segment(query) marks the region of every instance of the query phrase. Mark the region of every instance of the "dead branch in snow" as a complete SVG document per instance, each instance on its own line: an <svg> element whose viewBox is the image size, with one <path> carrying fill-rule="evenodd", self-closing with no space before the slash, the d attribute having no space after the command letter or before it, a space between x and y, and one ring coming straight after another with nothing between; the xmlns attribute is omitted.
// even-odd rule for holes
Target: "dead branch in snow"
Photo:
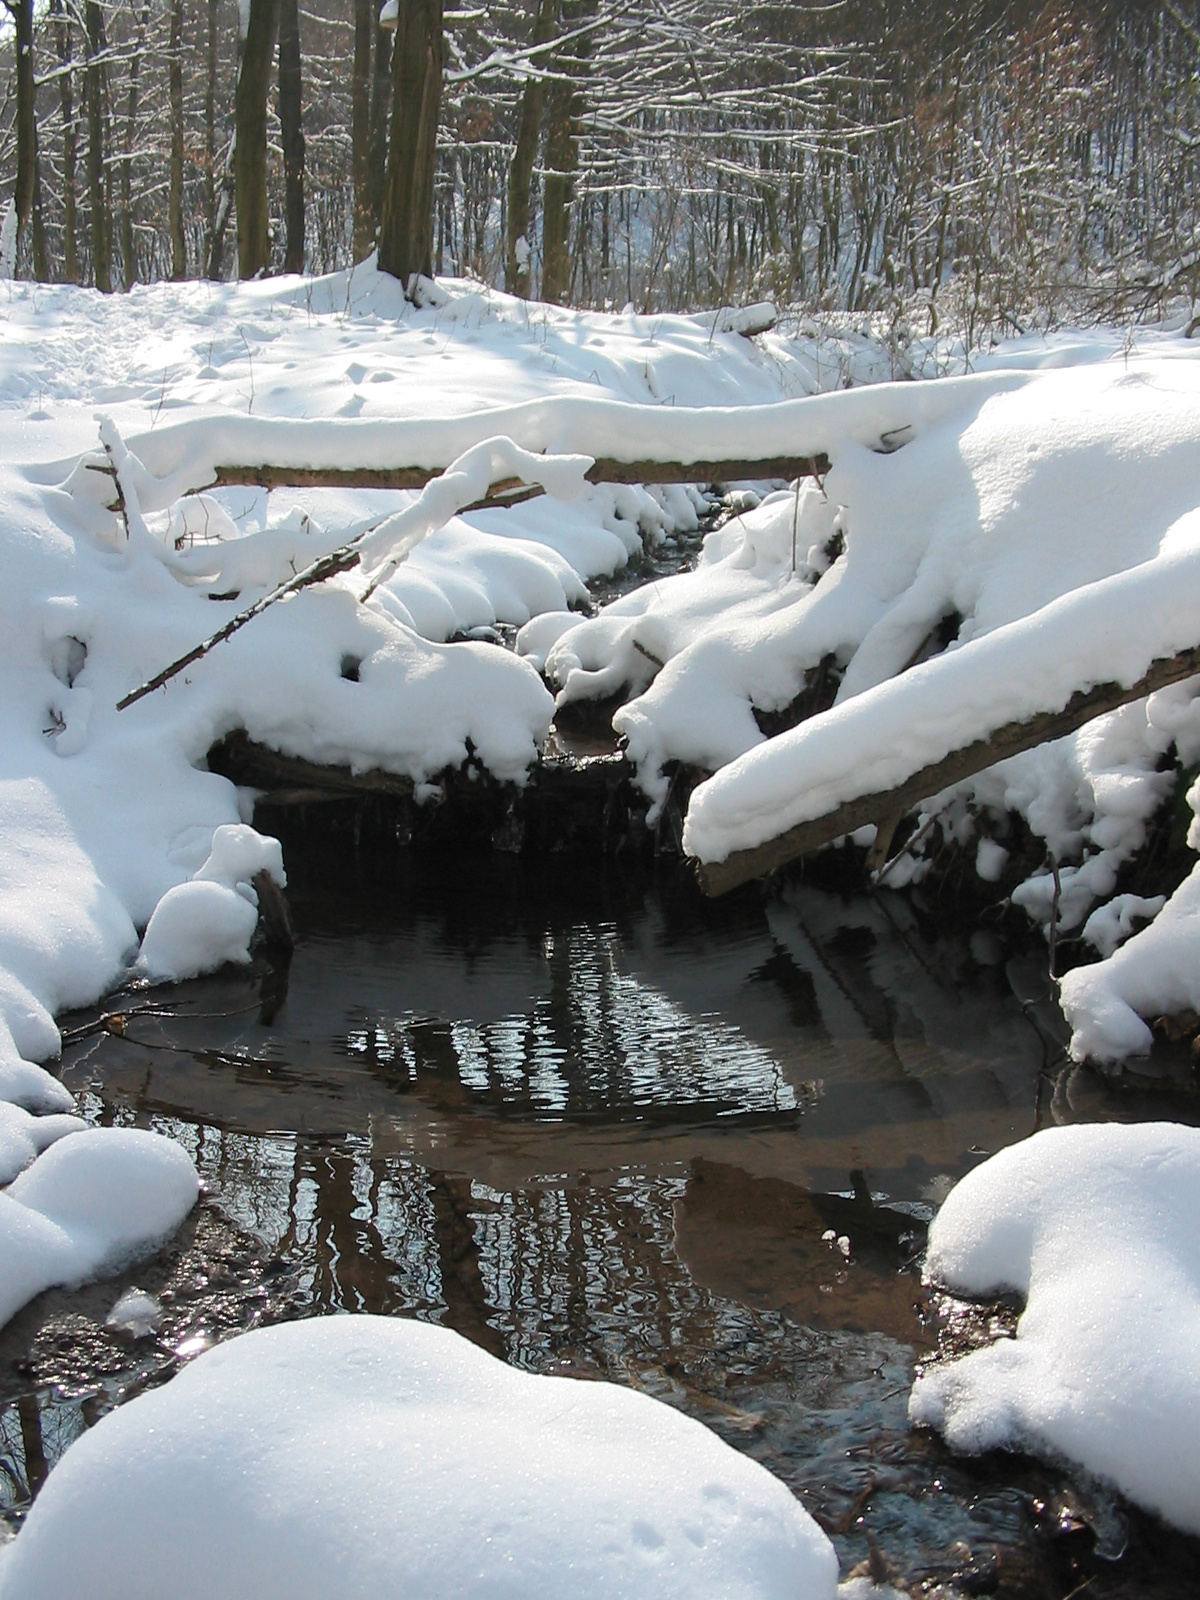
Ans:
<svg viewBox="0 0 1200 1600"><path fill-rule="evenodd" d="M278 601L337 574L355 568L361 559L359 550L352 545L347 545L321 557L294 577L279 586L239 613L215 633L118 701L116 709L120 712L162 686Z"/></svg>
<svg viewBox="0 0 1200 1600"><path fill-rule="evenodd" d="M1159 689L1200 673L1200 646L1152 662L1146 674L1130 687L1109 681L1074 693L1064 707L1005 725L917 771L893 789L856 797L755 847L734 852L722 862L695 862L697 877L705 894L715 898L871 823L904 815L920 802L1008 758L1071 733L1098 716L1138 700Z"/></svg>

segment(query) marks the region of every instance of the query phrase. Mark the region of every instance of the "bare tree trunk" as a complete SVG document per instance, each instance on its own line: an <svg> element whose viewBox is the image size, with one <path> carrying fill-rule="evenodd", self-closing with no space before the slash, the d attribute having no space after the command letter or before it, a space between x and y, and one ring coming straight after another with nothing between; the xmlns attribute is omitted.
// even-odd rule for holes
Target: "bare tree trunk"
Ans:
<svg viewBox="0 0 1200 1600"><path fill-rule="evenodd" d="M379 250L379 266L407 284L414 273L432 273L433 206L436 147L444 57L442 0L403 0L394 45L393 70L394 101Z"/></svg>
<svg viewBox="0 0 1200 1600"><path fill-rule="evenodd" d="M5 0L6 7L14 19L15 31L17 94L16 122L17 140L17 163L15 197L17 243L32 213L36 186L37 162L32 0ZM15 251L13 265L15 271Z"/></svg>
<svg viewBox="0 0 1200 1600"><path fill-rule="evenodd" d="M62 0L51 0L51 12L55 19L55 38L60 71L60 102L63 130L63 274L65 282L76 283L79 278L76 209L76 183L77 139L71 62L72 58L70 22L63 8Z"/></svg>
<svg viewBox="0 0 1200 1600"><path fill-rule="evenodd" d="M366 258L374 247L375 226L371 213L370 195L371 185L371 49L374 24L372 0L354 0L354 50L351 99L352 119L351 133L353 201L353 259L356 263Z"/></svg>
<svg viewBox="0 0 1200 1600"><path fill-rule="evenodd" d="M377 238L382 214L384 181L387 163L388 127L392 87L392 33L376 21L374 33L374 67L372 80L370 118L370 154L368 192L372 248Z"/></svg>
<svg viewBox="0 0 1200 1600"><path fill-rule="evenodd" d="M284 271L290 273L303 273L305 260L305 209L304 186L305 146L302 121L302 87L298 0L279 0L279 111L285 171L285 219L286 233Z"/></svg>
<svg viewBox="0 0 1200 1600"><path fill-rule="evenodd" d="M234 167L237 218L238 276L242 279L253 278L270 266L270 239L266 168L267 140L267 102L280 0L250 0L249 17L236 89Z"/></svg>
<svg viewBox="0 0 1200 1600"><path fill-rule="evenodd" d="M129 78L123 148L120 175L122 260L124 288L128 291L136 281L137 277L133 221L131 169L138 103L139 69L149 17L149 4L145 3L140 15L135 43L129 64Z"/></svg>
<svg viewBox="0 0 1200 1600"><path fill-rule="evenodd" d="M571 205L574 195L574 179L578 161L578 142L582 97L577 81L556 81L551 86L548 103L546 137L546 172L543 195L543 260L542 299L561 302L568 292L570 268L569 238ZM556 68L578 81L586 70L587 39L576 39L555 60ZM579 26L593 8L592 0L563 0L562 19L564 32Z"/></svg>
<svg viewBox="0 0 1200 1600"><path fill-rule="evenodd" d="M531 179L540 131L546 90L542 80L530 77L525 83L517 142L509 172L507 230L506 286L510 293L528 299L530 291L530 197ZM560 0L540 0L531 41L540 45L551 38L559 17Z"/></svg>
<svg viewBox="0 0 1200 1600"><path fill-rule="evenodd" d="M171 279L178 281L187 276L186 245L183 221L183 185L184 151L182 49L183 0L172 0L170 32L169 93L171 112L171 142L168 210L172 257Z"/></svg>
<svg viewBox="0 0 1200 1600"><path fill-rule="evenodd" d="M97 0L86 0L85 19L87 42L86 90L88 125L87 169L90 196L93 267L93 283L103 294L112 292L112 249L110 195L111 186L106 164L107 104L107 78L105 62L101 59L106 47L103 12Z"/></svg>
<svg viewBox="0 0 1200 1600"><path fill-rule="evenodd" d="M219 0L207 0L206 70L204 104L205 148L204 195L205 215L205 255L210 258L216 230L217 198L216 153L216 85L217 81Z"/></svg>

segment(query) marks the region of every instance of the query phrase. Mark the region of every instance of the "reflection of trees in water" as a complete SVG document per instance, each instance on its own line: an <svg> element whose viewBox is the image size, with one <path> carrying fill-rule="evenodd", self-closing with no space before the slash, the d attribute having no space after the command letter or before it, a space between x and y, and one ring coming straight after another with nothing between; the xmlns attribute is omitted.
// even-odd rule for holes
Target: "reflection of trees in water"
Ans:
<svg viewBox="0 0 1200 1600"><path fill-rule="evenodd" d="M628 1173L602 1185L565 1178L561 1187L545 1184L503 1193L463 1176L427 1170L399 1155L374 1153L368 1139L354 1136L334 1145L292 1136L255 1137L193 1128L191 1142L204 1180L226 1209L296 1267L302 1299L313 1312L352 1311L434 1315L489 1349L535 1365L564 1348L634 1346L644 1351L669 1349L680 1317L696 1314L702 1299L672 1249L673 1203L683 1192L684 1178Z"/></svg>
<svg viewBox="0 0 1200 1600"><path fill-rule="evenodd" d="M543 940L543 955L550 977L550 991L526 1012L487 1023L380 1017L348 1030L348 1049L397 1084L437 1085L443 1106L456 1089L536 1117L604 1116L612 1120L699 1111L706 1115L794 1111L795 1095L774 1057L718 1016L691 1014L663 993L621 970L621 941L615 928L577 926Z"/></svg>

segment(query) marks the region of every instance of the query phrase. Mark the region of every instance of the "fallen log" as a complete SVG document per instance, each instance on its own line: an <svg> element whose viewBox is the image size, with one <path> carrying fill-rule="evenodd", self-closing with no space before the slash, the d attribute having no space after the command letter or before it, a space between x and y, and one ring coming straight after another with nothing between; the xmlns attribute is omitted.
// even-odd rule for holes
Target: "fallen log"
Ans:
<svg viewBox="0 0 1200 1600"><path fill-rule="evenodd" d="M823 453L805 456L661 462L644 460L626 462L608 458L597 459L586 474L588 482L621 484L722 483L746 480L821 478L830 470L829 457ZM216 467L214 487L319 488L419 490L440 474L441 469L406 467L387 469L226 465ZM488 497L465 510L516 504L543 492L539 487L512 492L517 487L509 480L491 487Z"/></svg>
<svg viewBox="0 0 1200 1600"><path fill-rule="evenodd" d="M903 816L926 799L1006 759L1076 731L1095 717L1141 699L1168 685L1200 674L1200 646L1152 662L1145 675L1130 687L1109 681L1075 693L1061 710L1041 713L1024 721L1008 723L918 771L892 790L867 794L846 801L820 817L808 820L753 848L732 852L724 861L707 863L692 858L701 888L709 897L718 897L869 824L881 824Z"/></svg>

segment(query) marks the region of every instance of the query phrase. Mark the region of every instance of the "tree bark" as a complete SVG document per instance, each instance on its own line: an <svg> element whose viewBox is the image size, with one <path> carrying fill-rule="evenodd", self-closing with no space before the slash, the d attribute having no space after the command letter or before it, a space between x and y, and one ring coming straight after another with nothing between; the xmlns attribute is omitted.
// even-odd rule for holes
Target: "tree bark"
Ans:
<svg viewBox="0 0 1200 1600"><path fill-rule="evenodd" d="M5 0L15 24L17 95L16 121L17 141L17 161L15 203L18 245L22 233L32 214L36 185L37 162L32 0Z"/></svg>
<svg viewBox="0 0 1200 1600"><path fill-rule="evenodd" d="M356 263L366 258L374 247L375 227L371 212L371 72L372 36L374 32L373 0L354 0L354 51L351 93L351 128L353 204L353 259Z"/></svg>
<svg viewBox="0 0 1200 1600"><path fill-rule="evenodd" d="M207 0L206 70L204 104L205 150L204 178L205 232L205 257L210 259L216 228L217 198L216 151L216 84L217 80L219 0Z"/></svg>
<svg viewBox="0 0 1200 1600"><path fill-rule="evenodd" d="M267 103L280 0L250 0L249 15L235 97L235 127L234 172L237 216L238 276L242 279L252 279L270 266L270 235L266 167L267 143Z"/></svg>
<svg viewBox="0 0 1200 1600"><path fill-rule="evenodd" d="M128 291L137 280L132 201L132 159L138 103L139 69L149 15L149 3L143 5L139 20L136 40L130 57L125 126L120 176L122 262L124 288Z"/></svg>
<svg viewBox="0 0 1200 1600"><path fill-rule="evenodd" d="M436 147L444 57L442 0L402 0L393 53L393 110L379 247L379 266L407 285L414 274L432 275L433 206Z"/></svg>
<svg viewBox="0 0 1200 1600"><path fill-rule="evenodd" d="M372 78L370 116L370 148L368 194L372 247L376 244L381 220L388 145L388 128L392 91L392 33L376 21L374 29L374 68Z"/></svg>
<svg viewBox="0 0 1200 1600"><path fill-rule="evenodd" d="M587 69L586 57L589 47L587 38L573 40L555 60L556 68L574 81L554 81L548 97L546 140L546 172L543 195L543 260L542 299L561 303L570 289L570 214L578 156L579 123L582 112L582 96L579 81ZM562 24L564 33L579 26L593 9L593 0L562 0Z"/></svg>
<svg viewBox="0 0 1200 1600"><path fill-rule="evenodd" d="M170 29L169 94L171 113L171 141L169 187L169 226L172 255L171 279L182 281L187 275L186 244L183 221L183 186L184 152L182 50L183 0L172 0Z"/></svg>
<svg viewBox="0 0 1200 1600"><path fill-rule="evenodd" d="M302 120L302 82L298 0L280 0L279 35L279 111L285 171L285 226L286 232L284 270L289 273L303 273L305 260L305 208L304 185L305 147Z"/></svg>
<svg viewBox="0 0 1200 1600"><path fill-rule="evenodd" d="M109 178L106 165L107 119L107 72L102 56L106 48L103 12L97 0L86 0L85 23L87 42L87 62L85 75L88 127L87 165L90 200L94 286L104 293L112 292L112 240Z"/></svg>
<svg viewBox="0 0 1200 1600"><path fill-rule="evenodd" d="M545 100L545 86L542 80L532 77L526 80L523 93L517 142L509 172L508 193L506 281L508 292L527 299L530 293L530 189ZM542 44L551 38L559 18L560 0L540 0L532 36L532 44Z"/></svg>
<svg viewBox="0 0 1200 1600"><path fill-rule="evenodd" d="M60 71L60 105L63 129L63 276L66 283L77 283L79 279L76 205L77 140L72 72L71 68L72 54L70 22L64 10L62 0L51 0L51 12L55 19L55 39Z"/></svg>

